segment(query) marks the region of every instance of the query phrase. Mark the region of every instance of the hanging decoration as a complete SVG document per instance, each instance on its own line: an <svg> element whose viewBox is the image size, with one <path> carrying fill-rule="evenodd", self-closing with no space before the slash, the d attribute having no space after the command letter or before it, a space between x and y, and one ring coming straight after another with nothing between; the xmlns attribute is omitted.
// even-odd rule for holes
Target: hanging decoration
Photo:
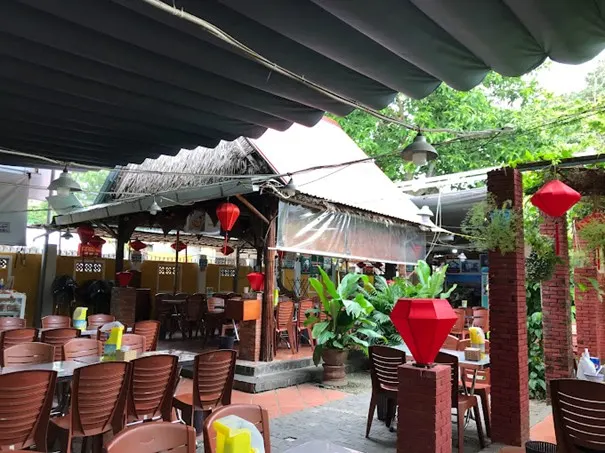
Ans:
<svg viewBox="0 0 605 453"><path fill-rule="evenodd" d="M231 247L227 245L223 245L219 250L223 255L227 256L234 252L234 249Z"/></svg>
<svg viewBox="0 0 605 453"><path fill-rule="evenodd" d="M264 290L264 283L265 277L264 273L258 272L253 272L248 274L247 273L247 278L250 284L252 291L258 292Z"/></svg>
<svg viewBox="0 0 605 453"><path fill-rule="evenodd" d="M143 255L141 251L148 246L137 238L129 243L129 245L132 250L130 254L130 260L129 258L131 270L140 272L141 267L143 259Z"/></svg>
<svg viewBox="0 0 605 453"><path fill-rule="evenodd" d="M106 241L100 237L94 234L94 229L89 225L85 225L78 227L77 232L80 238L81 242L78 246L78 256L83 257L102 257L102 247Z"/></svg>
<svg viewBox="0 0 605 453"><path fill-rule="evenodd" d="M572 208L581 198L581 194L559 180L551 180L539 189L531 198L530 202L544 213L552 217L560 217L566 214L568 210ZM559 221L556 223L555 244L555 252L559 256L560 246L560 238L561 234Z"/></svg>
<svg viewBox="0 0 605 453"><path fill-rule="evenodd" d="M147 246L148 245L141 241L138 238L133 241L130 242L129 245L132 249L136 251L140 251L147 247Z"/></svg>
<svg viewBox="0 0 605 453"><path fill-rule="evenodd" d="M76 230L82 244L88 244L91 238L95 235L95 231L93 227L90 225L81 225Z"/></svg>
<svg viewBox="0 0 605 453"><path fill-rule="evenodd" d="M240 214L240 210L238 206L234 204L229 202L225 202L218 205L216 209L216 214L220 222L222 230L226 231L225 232L225 238L224 247L227 247L228 237L229 232L231 231Z"/></svg>
<svg viewBox="0 0 605 453"><path fill-rule="evenodd" d="M174 250L179 252L187 248L187 245L183 242L179 240L180 241L176 241L169 246Z"/></svg>
<svg viewBox="0 0 605 453"><path fill-rule="evenodd" d="M132 279L133 278L133 274L132 273L128 271L123 271L125 272L120 272L116 273L116 280L118 284L119 287L127 287Z"/></svg>

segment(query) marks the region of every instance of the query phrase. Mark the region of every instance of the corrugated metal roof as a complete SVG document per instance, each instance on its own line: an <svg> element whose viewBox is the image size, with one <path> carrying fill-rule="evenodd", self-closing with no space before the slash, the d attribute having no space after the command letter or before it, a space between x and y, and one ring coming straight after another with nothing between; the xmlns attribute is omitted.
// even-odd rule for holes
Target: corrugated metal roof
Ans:
<svg viewBox="0 0 605 453"><path fill-rule="evenodd" d="M308 171L293 175L293 181L299 191L304 194L382 215L415 223L421 223L416 205L385 175L375 163L370 161L341 167ZM269 130L259 138L250 140L278 174L292 173L312 167L350 162L368 157L345 132L332 120L325 118L312 128L295 124L283 132Z"/></svg>

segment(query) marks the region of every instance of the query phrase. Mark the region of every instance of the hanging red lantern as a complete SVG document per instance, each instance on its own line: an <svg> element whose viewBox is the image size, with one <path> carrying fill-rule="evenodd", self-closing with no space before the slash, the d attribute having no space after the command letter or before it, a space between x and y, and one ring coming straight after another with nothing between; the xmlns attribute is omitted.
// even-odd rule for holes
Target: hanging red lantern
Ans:
<svg viewBox="0 0 605 453"><path fill-rule="evenodd" d="M170 245L171 248L179 252L187 248L187 245L183 242L179 240L178 242L176 241Z"/></svg>
<svg viewBox="0 0 605 453"><path fill-rule="evenodd" d="M127 287L133 277L133 273L126 271L122 272L120 272L116 273L116 278L119 287Z"/></svg>
<svg viewBox="0 0 605 453"><path fill-rule="evenodd" d="M264 273L257 272L254 272L247 274L247 278L250 284L252 290L256 292L265 290L264 289L264 281L265 277Z"/></svg>
<svg viewBox="0 0 605 453"><path fill-rule="evenodd" d="M147 247L147 244L144 243L137 238L133 241L130 242L129 245L133 250L138 251L139 251Z"/></svg>
<svg viewBox="0 0 605 453"><path fill-rule="evenodd" d="M218 205L216 209L216 214L220 222L222 230L225 231L225 238L224 247L228 247L227 244L228 238L228 234L232 229L240 214L240 210L238 206L234 204L229 202L225 202Z"/></svg>
<svg viewBox="0 0 605 453"><path fill-rule="evenodd" d="M102 247L106 242L106 241L99 236L97 235L95 235L91 237L88 242L91 246L98 248Z"/></svg>
<svg viewBox="0 0 605 453"><path fill-rule="evenodd" d="M409 349L417 365L424 366L431 365L457 319L456 314L446 299L399 299L392 311L390 316L392 321Z"/></svg>
<svg viewBox="0 0 605 453"><path fill-rule="evenodd" d="M226 244L219 249L223 255L227 256L234 252L234 249Z"/></svg>
<svg viewBox="0 0 605 453"><path fill-rule="evenodd" d="M76 230L82 244L87 244L90 240L95 234L95 231L93 227L89 225L81 225Z"/></svg>

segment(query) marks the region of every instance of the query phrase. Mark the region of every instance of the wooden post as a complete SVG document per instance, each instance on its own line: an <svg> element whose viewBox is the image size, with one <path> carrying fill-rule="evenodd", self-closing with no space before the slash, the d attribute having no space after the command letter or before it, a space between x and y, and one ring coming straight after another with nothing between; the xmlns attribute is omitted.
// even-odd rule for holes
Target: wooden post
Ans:
<svg viewBox="0 0 605 453"><path fill-rule="evenodd" d="M277 220L277 213L278 207L277 200L270 199L271 203L267 217L272 220L268 226L264 249L264 253L265 279L263 297L262 316L261 361L272 361L274 357L273 351L274 333L274 300L273 296L275 288L276 276L275 258L276 254L275 250L268 249L276 246Z"/></svg>
<svg viewBox="0 0 605 453"><path fill-rule="evenodd" d="M118 227L116 241L116 247L115 270L116 273L124 271L124 249L126 241L129 239L130 233L130 229L127 228L126 222L123 217L120 217L118 221Z"/></svg>
<svg viewBox="0 0 605 453"><path fill-rule="evenodd" d="M239 246L236 247L235 267L235 271L233 281L233 292L236 293L238 292L239 269L240 256L240 252L241 250Z"/></svg>
<svg viewBox="0 0 605 453"><path fill-rule="evenodd" d="M178 264L179 248L180 234L180 230L177 229L176 239L175 254L175 266L174 277L173 290L173 294L176 294L178 289Z"/></svg>

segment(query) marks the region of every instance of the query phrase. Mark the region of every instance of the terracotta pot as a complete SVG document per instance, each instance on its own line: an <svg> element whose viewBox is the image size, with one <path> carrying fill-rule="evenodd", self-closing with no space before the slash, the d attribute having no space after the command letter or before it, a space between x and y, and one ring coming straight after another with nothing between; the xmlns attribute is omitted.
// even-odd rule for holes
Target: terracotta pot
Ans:
<svg viewBox="0 0 605 453"><path fill-rule="evenodd" d="M347 351L326 348L322 350L323 368L323 384L333 386L343 386L347 384L345 365L347 357Z"/></svg>

